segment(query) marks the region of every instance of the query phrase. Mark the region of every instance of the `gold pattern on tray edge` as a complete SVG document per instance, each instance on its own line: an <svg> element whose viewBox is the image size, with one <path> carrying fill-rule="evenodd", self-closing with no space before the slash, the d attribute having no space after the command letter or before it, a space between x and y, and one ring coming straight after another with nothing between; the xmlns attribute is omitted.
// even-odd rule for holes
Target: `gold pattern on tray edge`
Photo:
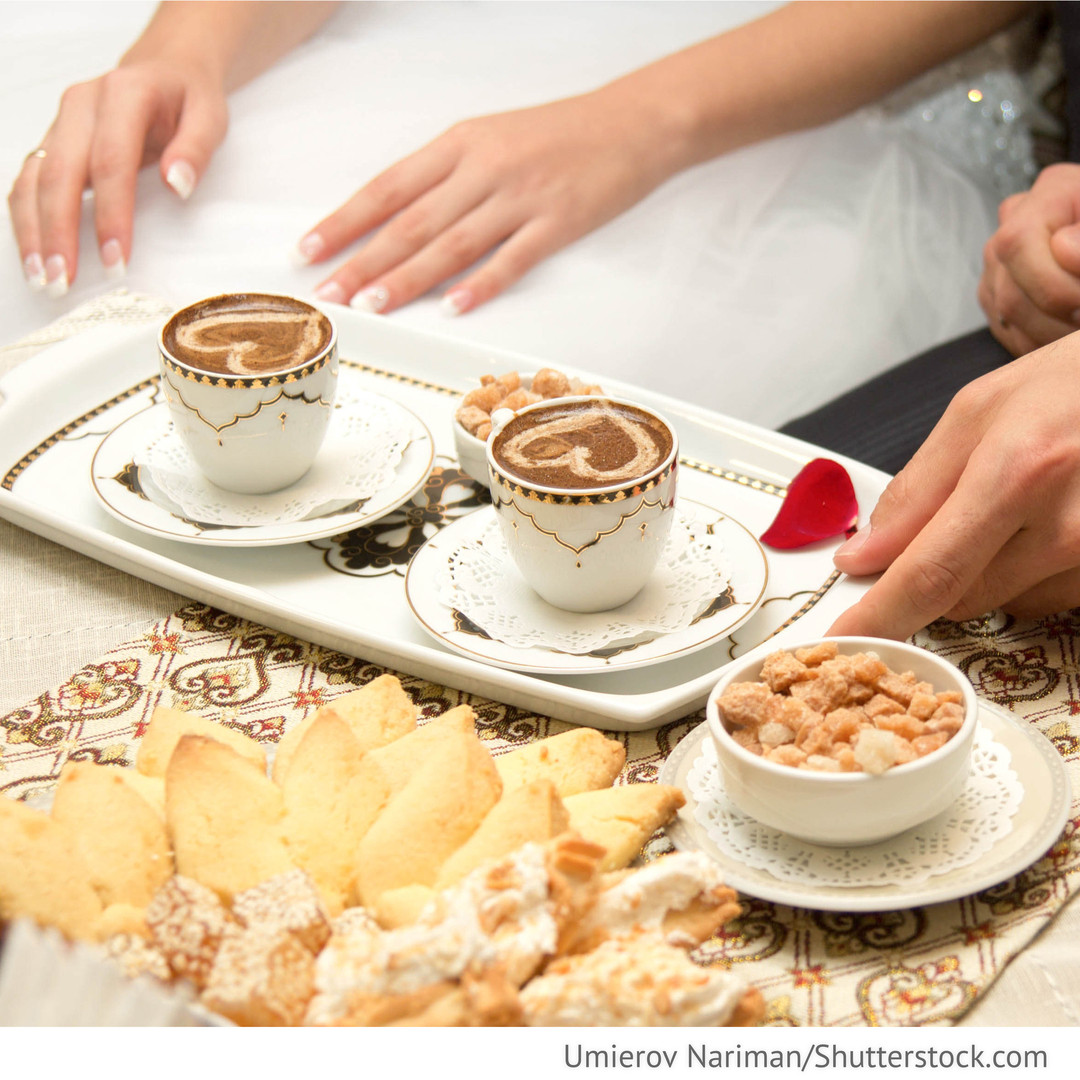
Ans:
<svg viewBox="0 0 1080 1080"><path fill-rule="evenodd" d="M812 592L808 589L798 590L786 596L769 597L762 602L759 611L773 603L793 600L800 596L809 594L808 598L797 610L760 640L746 646L747 649L756 647L776 636L802 618L821 601L842 575L839 570L833 570L822 584ZM733 635L739 631L734 631L731 637L731 644L728 650L729 659L735 659L734 651L740 644Z"/></svg>
<svg viewBox="0 0 1080 1080"><path fill-rule="evenodd" d="M107 411L116 405L151 386L158 385L159 377L155 375L120 393L74 420L29 451L4 474L0 487L10 491L15 481L28 466L56 443L68 437L74 430ZM721 467L687 457L679 457L679 463L683 466L781 498L786 494L786 488ZM344 366L382 378L452 396L458 396L462 390L341 357L338 362Z"/></svg>
<svg viewBox="0 0 1080 1080"><path fill-rule="evenodd" d="M73 420L44 440L16 462L0 480L0 488L11 491L16 480L27 467L58 443L66 439L78 428L100 416L116 405L157 384L158 380L157 376L153 376L124 391Z"/></svg>

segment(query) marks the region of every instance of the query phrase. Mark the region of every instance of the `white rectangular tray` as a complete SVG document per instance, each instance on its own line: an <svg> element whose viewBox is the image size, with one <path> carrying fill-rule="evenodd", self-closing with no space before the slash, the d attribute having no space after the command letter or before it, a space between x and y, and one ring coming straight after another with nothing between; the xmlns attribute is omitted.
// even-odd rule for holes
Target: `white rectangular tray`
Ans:
<svg viewBox="0 0 1080 1080"><path fill-rule="evenodd" d="M90 460L100 441L115 425L148 405L156 389L155 329L101 327L53 347L12 371L0 384L0 514L11 522L125 571L305 639L437 682L572 722L616 730L648 729L701 708L720 669L735 655L823 633L834 618L864 592L869 582L846 579L832 570L833 541L794 552L768 551L769 583L761 610L731 637L698 652L644 668L583 676L539 676L500 669L453 653L436 642L415 622L404 596L405 564L344 570L341 546L327 540L267 548L225 548L170 541L129 529L99 506L90 482ZM612 393L654 406L676 422L682 451L681 495L721 509L759 536L776 514L785 486L807 460L819 455L813 446L618 381L577 372ZM456 394L475 386L487 371L534 370L547 363L404 328L389 319L337 311L342 358L360 366L365 385L408 406L426 422L436 442L436 467L455 468L451 421ZM849 469L864 516L874 504L889 477L850 460L839 459ZM438 512L429 510L426 531L434 531Z"/></svg>

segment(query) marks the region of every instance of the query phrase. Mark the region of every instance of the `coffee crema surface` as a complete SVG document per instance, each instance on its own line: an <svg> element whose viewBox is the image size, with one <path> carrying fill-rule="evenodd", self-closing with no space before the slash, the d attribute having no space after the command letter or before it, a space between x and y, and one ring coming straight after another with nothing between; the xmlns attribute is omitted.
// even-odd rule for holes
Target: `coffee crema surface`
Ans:
<svg viewBox="0 0 1080 1080"><path fill-rule="evenodd" d="M238 293L211 298L184 309L169 320L162 334L163 345L173 358L190 367L214 374L241 376L267 375L300 366L314 359L325 350L332 337L331 322L314 307L292 298L265 294L244 294Z"/></svg>
<svg viewBox="0 0 1080 1080"><path fill-rule="evenodd" d="M602 400L576 402L556 403L522 412L509 421L494 438L491 452L500 469L515 480L545 488L588 489L619 485L644 477L658 469L672 453L673 433L660 419L634 406Z"/></svg>

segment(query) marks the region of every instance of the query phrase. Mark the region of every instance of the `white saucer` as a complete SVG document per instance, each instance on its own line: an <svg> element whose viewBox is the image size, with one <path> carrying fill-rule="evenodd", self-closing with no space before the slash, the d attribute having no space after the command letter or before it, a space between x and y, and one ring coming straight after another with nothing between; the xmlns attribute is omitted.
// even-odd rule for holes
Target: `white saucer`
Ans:
<svg viewBox="0 0 1080 1080"><path fill-rule="evenodd" d="M492 527L495 510L488 506L453 522L431 537L410 561L405 584L409 605L420 624L438 641L459 654L509 670L547 674L590 674L626 670L662 662L697 651L727 637L754 613L764 597L769 567L763 550L752 533L735 520L717 510L681 499L679 505L691 508L702 520L711 522L710 535L718 540L732 567L730 586L735 600L697 619L684 630L652 636L646 640L615 642L603 650L578 654L540 646L520 647L495 639L440 599L440 580L452 555L464 545L479 538ZM572 628L577 615L554 608L529 591L532 601L543 607L544 616ZM516 568L508 558L499 567L516 588L524 587Z"/></svg>
<svg viewBox="0 0 1080 1080"><path fill-rule="evenodd" d="M709 734L706 723L698 725L678 743L659 770L658 782L679 787L688 801L665 831L678 849L703 851L723 867L726 884L750 896L782 904L817 910L856 912L876 912L924 906L967 896L992 887L1025 869L1042 856L1058 838L1068 818L1071 802L1069 779L1059 754L1047 739L994 704L980 700L979 719L993 737L1011 753L1011 765L1023 787L1024 797L1008 831L976 862L910 885L837 886L781 881L765 870L739 864L713 842L704 827L695 820L696 799L685 781Z"/></svg>
<svg viewBox="0 0 1080 1080"><path fill-rule="evenodd" d="M332 505L302 520L260 525L218 525L193 521L155 485L148 469L135 465L136 455L161 436L169 422L167 404L157 403L118 424L102 441L91 460L90 477L93 489L104 509L116 519L137 530L167 539L213 546L253 547L298 543L340 533L369 524L407 502L425 482L430 473L435 453L434 441L425 424L411 410L379 394L381 403L399 417L402 429L415 432L393 474L392 481L364 501ZM256 501L267 496L254 495L247 497Z"/></svg>

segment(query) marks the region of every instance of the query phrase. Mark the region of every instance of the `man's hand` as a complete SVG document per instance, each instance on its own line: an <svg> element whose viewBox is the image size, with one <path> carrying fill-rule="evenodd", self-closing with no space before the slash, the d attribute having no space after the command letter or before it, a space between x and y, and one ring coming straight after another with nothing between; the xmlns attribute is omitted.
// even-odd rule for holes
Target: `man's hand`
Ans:
<svg viewBox="0 0 1080 1080"><path fill-rule="evenodd" d="M836 553L836 567L853 576L885 571L862 599L835 621L829 633L905 638L937 618L967 619L999 607L1020 615L1042 615L1080 605L1080 334L1074 334L1029 354L969 384L958 393L922 447L885 490L865 527Z"/></svg>

